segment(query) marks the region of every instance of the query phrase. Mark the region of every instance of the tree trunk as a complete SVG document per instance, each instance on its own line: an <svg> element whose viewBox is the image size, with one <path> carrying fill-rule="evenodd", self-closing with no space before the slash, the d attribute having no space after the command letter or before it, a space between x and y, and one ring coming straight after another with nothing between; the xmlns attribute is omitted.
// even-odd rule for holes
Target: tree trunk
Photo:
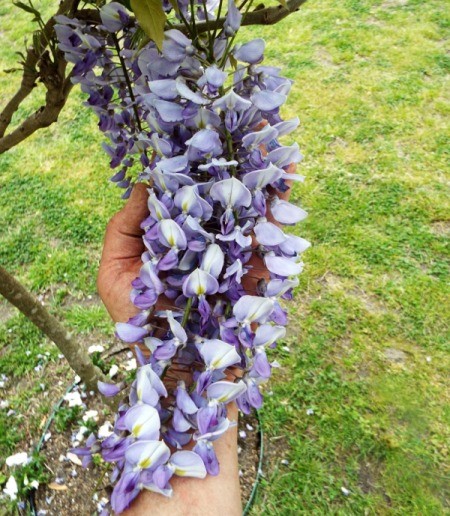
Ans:
<svg viewBox="0 0 450 516"><path fill-rule="evenodd" d="M0 293L17 308L51 340L53 341L67 360L70 366L86 385L89 390L98 391L97 384L98 381L108 381L100 369L93 364L85 350L80 346L72 336L52 314L19 282L0 265Z"/></svg>

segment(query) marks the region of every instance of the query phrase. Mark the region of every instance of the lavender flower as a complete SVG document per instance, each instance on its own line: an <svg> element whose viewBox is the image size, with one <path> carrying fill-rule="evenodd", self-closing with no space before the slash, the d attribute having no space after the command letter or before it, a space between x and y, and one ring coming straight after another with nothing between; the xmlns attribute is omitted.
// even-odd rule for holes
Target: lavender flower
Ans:
<svg viewBox="0 0 450 516"><path fill-rule="evenodd" d="M288 168L303 159L296 145L282 146L278 139L296 129L298 119L283 121L279 115L292 83L281 76L278 69L261 65L265 44L261 39L233 46L233 40L243 17L233 0L229 0L224 27L213 40L200 36L194 40L174 28L166 31L161 53L152 41L137 49L134 43L138 25L123 5L112 1L100 9L101 26L59 15L55 20L60 49L74 66L73 79L87 95L86 104L99 116L99 129L110 139L104 148L115 171L111 179L129 195L136 180L148 184L148 216L142 221L144 252L138 277L131 284L131 300L140 311L137 316L116 325L116 334L126 343L135 344L140 367L115 417L113 432L105 437L90 436L85 447L75 449L86 465L96 452L113 465L111 507L118 514L126 509L143 488L168 496L173 492L169 481L174 475L200 478L220 472L213 444L233 423L227 418L227 404L234 400L244 414L263 405L260 387L270 377L272 368L266 352L284 337L287 316L279 301L290 298L298 281L294 278L302 269L301 255L310 244L304 239L284 232L281 226L296 224L307 216L305 210L277 197L289 189L290 181L302 179ZM186 19L195 33L194 21L221 15L219 4L212 0L201 6L180 0L174 16ZM245 292L246 278L254 275L252 257L255 253L265 262L267 280L260 280L255 291ZM163 383L175 363L191 371L192 379L169 388ZM98 389L107 396L121 395L127 386L102 383ZM162 293L173 302L173 309L156 311L155 304ZM226 379L229 368L239 369L241 379L234 381ZM237 69L231 74L230 61L238 61ZM163 2L164 11L172 11L172 3ZM192 452L181 449L194 441ZM142 349L151 351L148 359Z"/></svg>

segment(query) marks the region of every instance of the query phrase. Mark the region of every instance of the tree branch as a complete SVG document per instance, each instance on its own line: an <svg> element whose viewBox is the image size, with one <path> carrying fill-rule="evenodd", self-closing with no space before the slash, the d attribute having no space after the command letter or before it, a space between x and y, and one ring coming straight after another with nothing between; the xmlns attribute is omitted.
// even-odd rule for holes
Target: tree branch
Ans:
<svg viewBox="0 0 450 516"><path fill-rule="evenodd" d="M44 52L54 34L55 19L51 17L47 22L39 35L37 48L31 47L27 49L25 59L23 63L23 70L21 84L17 92L6 105L0 114L0 154L21 142L38 129L49 125L57 120L59 113L63 107L72 86L68 88L64 81L64 73L66 66L63 54L58 52L58 58L54 65L53 70L49 69L50 58L48 51ZM5 136L6 131L10 124L13 116L21 104L28 96L37 84L38 78L47 86L46 104L29 117L17 128L9 134ZM69 15L74 13L79 0L63 0L60 5L55 15L64 14ZM55 88L57 83L61 89ZM59 76L56 83L55 76Z"/></svg>
<svg viewBox="0 0 450 516"><path fill-rule="evenodd" d="M86 352L72 336L48 310L19 282L0 265L0 294L3 296L17 308L51 340L55 343L74 371L86 385L89 390L98 391L97 384L98 381L107 381L105 376L92 362Z"/></svg>

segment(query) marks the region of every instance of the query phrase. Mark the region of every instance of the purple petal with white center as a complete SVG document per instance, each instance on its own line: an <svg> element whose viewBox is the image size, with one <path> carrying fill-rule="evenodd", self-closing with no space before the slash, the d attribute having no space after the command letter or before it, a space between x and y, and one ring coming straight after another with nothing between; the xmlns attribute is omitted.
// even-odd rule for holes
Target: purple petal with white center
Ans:
<svg viewBox="0 0 450 516"><path fill-rule="evenodd" d="M269 299L256 296L245 295L239 299L233 308L233 313L237 321L247 324L254 322L264 323L267 318L273 310L273 301Z"/></svg>
<svg viewBox="0 0 450 516"><path fill-rule="evenodd" d="M183 284L183 293L186 297L190 297L204 295L208 295L215 294L218 290L219 286L217 280L210 274L202 270L197 268L187 277Z"/></svg>
<svg viewBox="0 0 450 516"><path fill-rule="evenodd" d="M208 368L213 369L224 369L241 361L241 358L234 346L226 343L218 339L212 339L206 340L199 347L199 351Z"/></svg>
<svg viewBox="0 0 450 516"><path fill-rule="evenodd" d="M210 385L207 389L207 394L208 398L213 399L219 402L224 403L229 403L235 399L244 392L247 388L246 384L242 381L238 381L237 383L233 383L228 381L219 381Z"/></svg>
<svg viewBox="0 0 450 516"><path fill-rule="evenodd" d="M267 221L262 221L264 222L259 222L255 225L254 230L257 241L261 244L267 246L276 246L280 244L285 241L287 237L279 227L272 223Z"/></svg>
<svg viewBox="0 0 450 516"><path fill-rule="evenodd" d="M308 215L306 211L299 207L293 204L275 197L275 200L271 204L271 212L274 218L279 222L286 225L292 225L297 223L305 219Z"/></svg>
<svg viewBox="0 0 450 516"><path fill-rule="evenodd" d="M123 341L127 343L132 343L140 341L146 336L149 332L147 328L138 327L131 324L125 323L116 323L116 333L119 338Z"/></svg>
<svg viewBox="0 0 450 516"><path fill-rule="evenodd" d="M166 206L157 198L153 191L149 194L148 203L148 207L153 218L157 220L166 219L171 217L170 213Z"/></svg>
<svg viewBox="0 0 450 516"><path fill-rule="evenodd" d="M143 404L141 405L136 405L130 408L127 412L124 419L125 426L135 438L150 440L155 440L159 438L160 420L158 412L154 407Z"/></svg>
<svg viewBox="0 0 450 516"><path fill-rule="evenodd" d="M233 52L234 56L237 60L252 64L258 63L262 60L265 47L265 41L262 39L256 39L240 46L236 46Z"/></svg>
<svg viewBox="0 0 450 516"><path fill-rule="evenodd" d="M263 90L252 95L251 98L252 103L259 109L264 112L269 112L278 109L286 100L287 96L273 91Z"/></svg>
<svg viewBox="0 0 450 516"><path fill-rule="evenodd" d="M218 244L210 244L207 248L202 260L201 265L201 269L209 273L216 278L218 278L223 268L225 259L224 254L222 250Z"/></svg>
<svg viewBox="0 0 450 516"><path fill-rule="evenodd" d="M169 462L175 469L175 475L199 478L205 478L207 473L203 460L198 454L192 451L178 451L172 455Z"/></svg>
<svg viewBox="0 0 450 516"><path fill-rule="evenodd" d="M148 469L153 470L168 460L170 456L170 450L164 442L155 440L142 440L134 443L128 448L125 454L126 460L137 468L143 470Z"/></svg>
<svg viewBox="0 0 450 516"><path fill-rule="evenodd" d="M182 250L186 249L187 245L186 237L183 231L179 225L174 221L170 219L162 219L158 224L157 231L158 229L158 235L162 244L167 247L174 248Z"/></svg>
<svg viewBox="0 0 450 516"><path fill-rule="evenodd" d="M296 275L300 274L303 269L303 263L297 263L288 258L276 256L266 255L264 259L265 264L269 271L280 276L285 277Z"/></svg>
<svg viewBox="0 0 450 516"><path fill-rule="evenodd" d="M210 194L213 199L220 202L223 207L227 208L248 207L251 202L251 194L247 187L240 181L234 177L217 182L211 187Z"/></svg>

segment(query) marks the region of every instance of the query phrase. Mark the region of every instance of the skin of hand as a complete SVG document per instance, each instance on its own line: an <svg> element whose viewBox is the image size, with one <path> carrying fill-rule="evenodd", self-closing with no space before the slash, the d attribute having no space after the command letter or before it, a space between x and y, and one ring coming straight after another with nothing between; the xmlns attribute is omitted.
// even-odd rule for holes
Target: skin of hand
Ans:
<svg viewBox="0 0 450 516"><path fill-rule="evenodd" d="M237 450L237 425L228 430L221 438L214 442L214 446L220 466L220 473L216 476L208 476L204 479L173 477L171 481L174 493L171 499L149 491L142 491L126 512L126 516L160 515L183 516L201 516L216 515L237 516L242 514L240 494L238 457ZM145 249L142 239L143 232L140 225L148 214L147 201L148 193L146 184L136 184L129 199L122 209L113 216L107 226L97 282L98 292L114 322L125 322L131 317L137 314L138 310L130 300L131 283L138 275L142 265L141 256ZM269 275L261 258L254 253L249 263L255 268L251 275L243 281L243 286L249 294L254 293L258 280L262 278L269 279ZM237 423L239 410L234 402L228 405L228 418ZM160 296L155 308L159 309L172 306L172 302L164 296ZM290 190L278 197L286 200L289 196ZM267 220L276 223L269 212Z"/></svg>

